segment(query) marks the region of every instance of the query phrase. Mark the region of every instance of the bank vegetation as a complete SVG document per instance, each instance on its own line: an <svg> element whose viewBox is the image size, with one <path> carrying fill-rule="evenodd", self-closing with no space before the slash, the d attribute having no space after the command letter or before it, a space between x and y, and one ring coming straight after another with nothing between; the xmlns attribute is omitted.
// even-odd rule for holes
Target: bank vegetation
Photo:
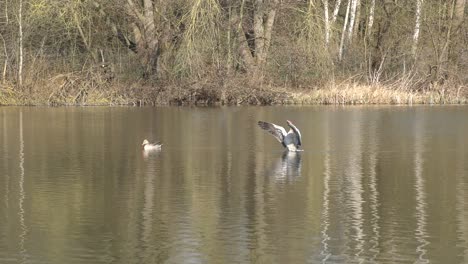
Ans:
<svg viewBox="0 0 468 264"><path fill-rule="evenodd" d="M259 105L282 104L432 104L468 103L468 29L466 0L216 0L0 0L0 105L155 105L164 104L231 105L254 104Z"/></svg>

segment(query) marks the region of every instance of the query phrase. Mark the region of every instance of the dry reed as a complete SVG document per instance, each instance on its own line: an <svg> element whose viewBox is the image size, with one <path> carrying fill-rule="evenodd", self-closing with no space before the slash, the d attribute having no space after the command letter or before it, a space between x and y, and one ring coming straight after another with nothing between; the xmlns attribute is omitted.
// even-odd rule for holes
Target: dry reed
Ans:
<svg viewBox="0 0 468 264"><path fill-rule="evenodd" d="M104 106L115 105L274 105L297 104L309 105L314 104L336 104L345 105L368 104L464 104L468 103L468 90L466 86L447 85L422 89L413 89L405 82L399 81L387 84L361 84L349 80L338 84L326 84L320 88L296 89L270 85L254 86L246 79L226 79L208 78L202 81L181 83L125 83L103 79L101 75L85 73L75 74L58 75L49 79L41 88L21 91L6 86L0 88L0 105L39 105L58 106L62 105L71 106L100 105Z"/></svg>

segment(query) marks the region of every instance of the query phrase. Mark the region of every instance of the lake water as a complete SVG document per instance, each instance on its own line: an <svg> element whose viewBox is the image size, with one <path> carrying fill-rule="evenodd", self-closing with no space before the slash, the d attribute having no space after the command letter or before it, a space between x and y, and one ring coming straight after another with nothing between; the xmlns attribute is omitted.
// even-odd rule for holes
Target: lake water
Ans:
<svg viewBox="0 0 468 264"><path fill-rule="evenodd" d="M398 107L318 107L247 107L205 108L175 107L141 108L50 108L0 107L0 263L303 263L468 263L468 106ZM256 125L257 121L262 120L284 125L287 118L301 129L305 152L285 154L280 144ZM144 138L163 141L162 152L142 153L141 144Z"/></svg>

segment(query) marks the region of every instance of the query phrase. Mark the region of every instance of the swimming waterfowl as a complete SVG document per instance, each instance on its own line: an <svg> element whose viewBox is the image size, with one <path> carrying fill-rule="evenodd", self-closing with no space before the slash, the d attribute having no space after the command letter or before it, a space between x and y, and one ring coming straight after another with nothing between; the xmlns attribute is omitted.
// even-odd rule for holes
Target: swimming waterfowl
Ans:
<svg viewBox="0 0 468 264"><path fill-rule="evenodd" d="M159 142L153 143L148 143L150 142L146 139L145 139L142 144L144 150L148 151L153 150L160 150L162 146L163 145Z"/></svg>
<svg viewBox="0 0 468 264"><path fill-rule="evenodd" d="M287 133L285 128L281 126L275 124L262 121L258 121L258 125L265 130L271 134L286 148L290 151L303 151L300 148L302 143L301 140L301 134L299 130L291 121L287 120L287 123L290 129Z"/></svg>

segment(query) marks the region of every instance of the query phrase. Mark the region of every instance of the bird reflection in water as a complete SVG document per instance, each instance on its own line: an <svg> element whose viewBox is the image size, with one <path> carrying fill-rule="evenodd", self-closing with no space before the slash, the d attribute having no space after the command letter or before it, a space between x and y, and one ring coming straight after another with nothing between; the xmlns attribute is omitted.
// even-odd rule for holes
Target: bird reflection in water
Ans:
<svg viewBox="0 0 468 264"><path fill-rule="evenodd" d="M149 160L148 159L156 157L161 151L161 149L150 149L152 150L143 149L142 152L143 157L145 160Z"/></svg>
<svg viewBox="0 0 468 264"><path fill-rule="evenodd" d="M270 174L275 176L276 180L281 181L292 181L296 180L300 177L302 165L301 152L284 151L281 156L275 162L272 167L272 170Z"/></svg>

